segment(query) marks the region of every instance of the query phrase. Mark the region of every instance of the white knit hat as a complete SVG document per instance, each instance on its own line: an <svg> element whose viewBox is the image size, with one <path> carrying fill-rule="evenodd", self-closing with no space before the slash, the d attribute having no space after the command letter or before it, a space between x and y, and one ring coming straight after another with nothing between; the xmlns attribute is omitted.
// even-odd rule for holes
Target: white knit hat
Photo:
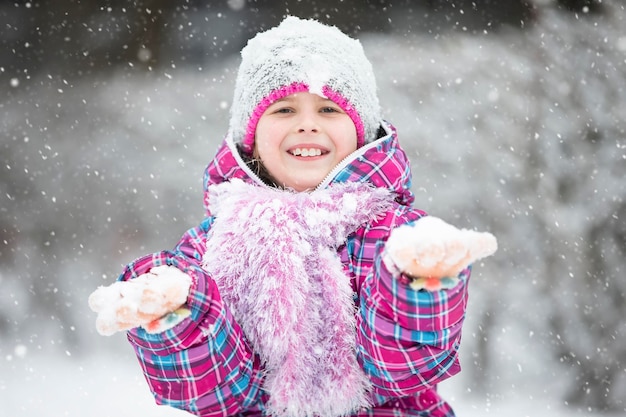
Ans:
<svg viewBox="0 0 626 417"><path fill-rule="evenodd" d="M351 118L357 130L357 146L375 140L381 122L380 109L373 70L358 40L350 38L335 27L327 26L314 20L304 20L290 16L285 19L277 26L252 38L241 51L242 59L236 81L229 129L235 143L241 144L244 152L251 154L254 146L255 131L260 117L271 104L280 99L294 93L305 91L330 99L342 108Z"/></svg>

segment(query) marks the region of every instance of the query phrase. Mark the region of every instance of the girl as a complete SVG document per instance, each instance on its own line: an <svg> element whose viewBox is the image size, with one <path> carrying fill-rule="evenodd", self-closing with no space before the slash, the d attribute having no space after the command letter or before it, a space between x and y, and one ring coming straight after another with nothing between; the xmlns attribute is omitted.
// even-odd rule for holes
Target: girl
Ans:
<svg viewBox="0 0 626 417"><path fill-rule="evenodd" d="M359 42L316 21L288 17L278 26L254 37L242 51L227 137L205 172L206 219L197 227L190 229L173 249L140 258L129 264L116 284L96 290L90 298L90 306L98 312L97 327L103 335L126 329L156 402L180 408L200 416L454 416L450 406L436 394L436 384L459 372L458 352L466 305L470 262L495 252L496 240L491 234L461 230L412 208L410 165L392 126L381 119L373 72Z"/></svg>

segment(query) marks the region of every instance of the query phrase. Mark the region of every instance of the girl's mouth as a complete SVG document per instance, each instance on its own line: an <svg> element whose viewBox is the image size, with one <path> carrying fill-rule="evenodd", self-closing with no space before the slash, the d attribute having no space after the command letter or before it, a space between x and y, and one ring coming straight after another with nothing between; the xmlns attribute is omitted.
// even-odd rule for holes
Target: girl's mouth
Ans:
<svg viewBox="0 0 626 417"><path fill-rule="evenodd" d="M328 152L318 148L295 148L293 149L288 151L291 155L295 156L306 157L313 157L320 156L324 154L329 153Z"/></svg>

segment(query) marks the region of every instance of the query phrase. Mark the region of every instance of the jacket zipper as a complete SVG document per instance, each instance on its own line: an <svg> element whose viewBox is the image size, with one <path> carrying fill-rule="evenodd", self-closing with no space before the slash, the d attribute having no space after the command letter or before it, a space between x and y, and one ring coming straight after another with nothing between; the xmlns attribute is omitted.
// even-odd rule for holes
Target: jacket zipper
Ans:
<svg viewBox="0 0 626 417"><path fill-rule="evenodd" d="M385 130L387 134L384 136L374 141L364 145L353 152L340 161L327 175L324 179L314 190L319 190L327 187L335 176L350 163L361 156L370 149L377 146L380 142L385 140L389 138L392 133L390 129L388 129L386 124L383 121L382 125Z"/></svg>

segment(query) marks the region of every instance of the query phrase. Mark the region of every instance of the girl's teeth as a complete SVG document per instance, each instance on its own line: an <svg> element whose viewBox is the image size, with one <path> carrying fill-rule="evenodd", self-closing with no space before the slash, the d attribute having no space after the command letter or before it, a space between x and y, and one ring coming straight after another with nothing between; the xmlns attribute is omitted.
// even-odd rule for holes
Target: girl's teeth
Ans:
<svg viewBox="0 0 626 417"><path fill-rule="evenodd" d="M321 155L322 151L319 149L312 148L310 149L305 149L297 148L292 152L294 156L302 156L306 157L311 156L317 156Z"/></svg>

